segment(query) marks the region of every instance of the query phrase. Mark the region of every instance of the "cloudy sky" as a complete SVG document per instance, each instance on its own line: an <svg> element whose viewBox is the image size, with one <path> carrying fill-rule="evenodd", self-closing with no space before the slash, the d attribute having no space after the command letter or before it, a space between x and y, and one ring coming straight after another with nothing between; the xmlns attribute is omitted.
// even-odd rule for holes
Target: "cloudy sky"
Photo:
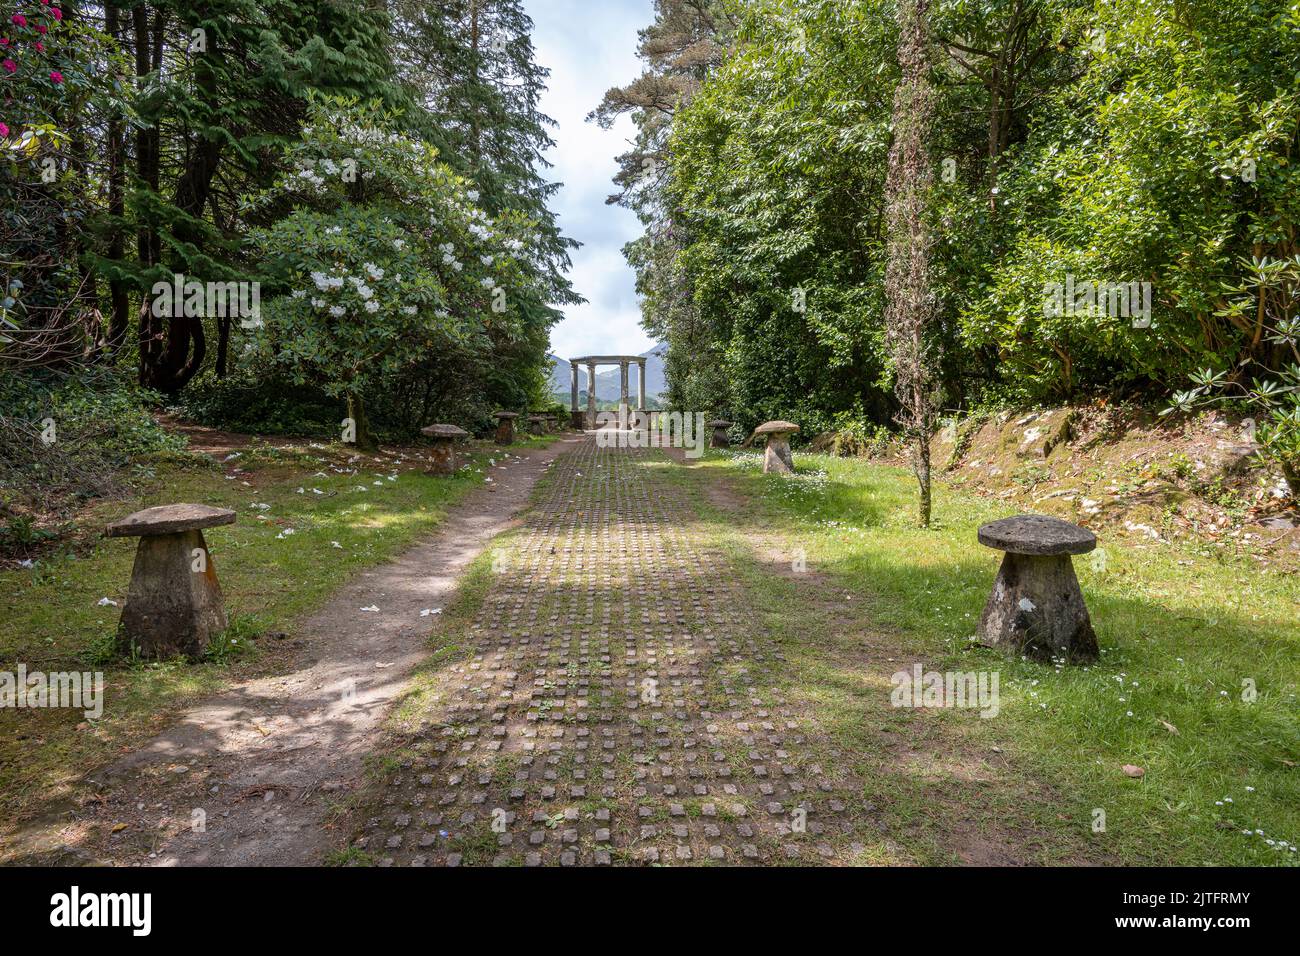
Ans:
<svg viewBox="0 0 1300 956"><path fill-rule="evenodd" d="M548 90L542 98L541 109L559 124L551 133L557 145L546 156L554 165L547 177L565 184L552 200L563 234L584 243L574 254L570 278L577 292L589 300L587 304L567 307L565 319L551 330L552 352L565 359L590 354L640 354L654 344L641 328L633 274L620 252L624 243L640 234L636 217L623 207L605 205L605 199L613 190L614 159L634 136L632 123L626 116L609 132L584 120L610 86L623 85L642 72L636 56L637 31L653 22L652 0L525 0L524 6L535 23L533 39L538 62L551 70Z"/></svg>

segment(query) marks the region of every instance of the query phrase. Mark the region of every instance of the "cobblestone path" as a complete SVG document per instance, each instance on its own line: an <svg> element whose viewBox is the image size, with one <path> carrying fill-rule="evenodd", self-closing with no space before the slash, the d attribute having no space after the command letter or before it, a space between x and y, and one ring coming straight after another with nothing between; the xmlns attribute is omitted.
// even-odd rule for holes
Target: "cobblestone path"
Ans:
<svg viewBox="0 0 1300 956"><path fill-rule="evenodd" d="M779 691L783 675L780 651L747 612L744 595L722 555L693 530L690 494L656 476L677 465L655 450L601 449L591 438L558 458L522 528L497 555L494 584L466 633L456 638L470 653L442 670L421 730L384 782L356 845L383 865L564 865L828 862L843 857L856 786L838 771L835 755L806 713L790 705Z"/></svg>

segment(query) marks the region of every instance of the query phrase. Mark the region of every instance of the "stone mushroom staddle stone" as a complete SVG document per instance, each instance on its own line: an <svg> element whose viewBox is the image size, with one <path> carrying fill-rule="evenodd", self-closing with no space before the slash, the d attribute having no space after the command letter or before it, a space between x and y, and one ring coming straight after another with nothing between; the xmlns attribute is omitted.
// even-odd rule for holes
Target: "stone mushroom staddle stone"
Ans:
<svg viewBox="0 0 1300 956"><path fill-rule="evenodd" d="M514 420L518 417L518 413L499 411L494 416L498 422L494 438L497 443L507 445L513 443L514 437Z"/></svg>
<svg viewBox="0 0 1300 956"><path fill-rule="evenodd" d="M799 426L790 422L777 420L764 423L755 430L755 435L766 436L766 445L763 469L764 473L790 474L794 472L792 455L789 444L789 436L800 431Z"/></svg>
<svg viewBox="0 0 1300 956"><path fill-rule="evenodd" d="M430 452L431 463L425 474L440 476L449 476L455 473L456 467L454 442L458 439L468 437L468 433L456 426L448 424L433 424L422 429L421 433L431 439L433 443Z"/></svg>
<svg viewBox="0 0 1300 956"><path fill-rule="evenodd" d="M713 448L721 448L725 449L730 447L730 440L727 429L729 429L733 423L725 420L718 419L708 422L708 427L712 430L712 434L710 446Z"/></svg>
<svg viewBox="0 0 1300 956"><path fill-rule="evenodd" d="M1098 657L1097 641L1072 563L1071 555L1088 553L1097 546L1093 533L1063 520L1043 515L1021 515L986 524L978 530L978 539L983 545L1006 552L981 618L978 633L985 644L1041 660L1061 657L1070 662L1091 661Z"/></svg>
<svg viewBox="0 0 1300 956"><path fill-rule="evenodd" d="M140 537L127 598L119 626L120 638L146 659L168 659L181 655L196 659L202 657L212 636L220 633L229 625L213 561L201 529L235 523L236 513L232 510L192 504L177 504L144 509L106 527L106 537Z"/></svg>
<svg viewBox="0 0 1300 956"><path fill-rule="evenodd" d="M529 430L530 434L541 435L545 433L547 420L545 415L537 414L528 415Z"/></svg>

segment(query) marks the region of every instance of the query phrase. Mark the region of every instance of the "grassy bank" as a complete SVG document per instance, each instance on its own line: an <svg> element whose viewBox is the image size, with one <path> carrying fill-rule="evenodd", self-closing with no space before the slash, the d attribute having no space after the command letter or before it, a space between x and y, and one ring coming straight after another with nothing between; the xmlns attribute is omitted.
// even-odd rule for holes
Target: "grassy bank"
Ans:
<svg viewBox="0 0 1300 956"><path fill-rule="evenodd" d="M934 527L924 532L913 527L915 483L909 472L857 460L800 455L795 479L761 475L756 455L710 453L697 467L678 470L675 480L703 486L724 478L750 498L741 513L702 503L699 517L730 545L765 626L786 636L825 717L851 745L878 750L880 726L914 735L930 736L936 726L961 743L949 754L886 756L881 767L896 785L885 795L894 823L915 835L917 858L942 863L946 851L936 827L945 803L959 802L975 828L997 834L1000 813L1031 832L1037 860L1087 859L1138 864L1298 865L1300 834L1300 581L1241 560L1166 544L1102 540L1101 552L1075 561L1104 651L1094 666L1064 668L1011 659L972 643L1000 556L975 542L978 524L1011 513L995 502L938 488ZM996 671L1001 681L998 716L982 720L976 711L911 711L889 707L889 675L905 665L877 655L896 651L935 670ZM814 584L837 607L801 608ZM845 623L888 638L873 648L862 634L849 638ZM927 764L916 772L889 774L889 761ZM1143 777L1126 776L1124 765L1142 767Z"/></svg>

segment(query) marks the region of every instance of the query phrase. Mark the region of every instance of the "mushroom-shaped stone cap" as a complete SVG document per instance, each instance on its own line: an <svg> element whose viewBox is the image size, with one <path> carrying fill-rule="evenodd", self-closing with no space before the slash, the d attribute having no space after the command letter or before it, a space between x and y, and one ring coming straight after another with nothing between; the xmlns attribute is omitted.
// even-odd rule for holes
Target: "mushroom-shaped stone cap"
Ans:
<svg viewBox="0 0 1300 956"><path fill-rule="evenodd" d="M458 438L467 437L468 433L459 427L449 424L434 424L421 429L421 434L435 439L452 440Z"/></svg>
<svg viewBox="0 0 1300 956"><path fill-rule="evenodd" d="M495 418L503 420L512 420L519 417L518 413L505 411L498 411L493 414Z"/></svg>
<svg viewBox="0 0 1300 956"><path fill-rule="evenodd" d="M532 422L539 422L547 420L549 416L541 414L532 414L528 416L528 420Z"/></svg>
<svg viewBox="0 0 1300 956"><path fill-rule="evenodd" d="M779 420L766 422L755 429L755 435L782 435L800 432L799 425L787 421Z"/></svg>
<svg viewBox="0 0 1300 956"><path fill-rule="evenodd" d="M1069 522L1050 516L1029 514L1010 517L982 525L978 531L978 542L992 548L1020 555L1067 555L1087 553L1095 549L1097 541L1093 533Z"/></svg>
<svg viewBox="0 0 1300 956"><path fill-rule="evenodd" d="M730 427L733 423L729 421L718 419L708 422L708 427L713 428L723 428Z"/></svg>
<svg viewBox="0 0 1300 956"><path fill-rule="evenodd" d="M236 523L236 511L197 504L175 504L148 508L106 526L106 537L141 537L171 534Z"/></svg>

